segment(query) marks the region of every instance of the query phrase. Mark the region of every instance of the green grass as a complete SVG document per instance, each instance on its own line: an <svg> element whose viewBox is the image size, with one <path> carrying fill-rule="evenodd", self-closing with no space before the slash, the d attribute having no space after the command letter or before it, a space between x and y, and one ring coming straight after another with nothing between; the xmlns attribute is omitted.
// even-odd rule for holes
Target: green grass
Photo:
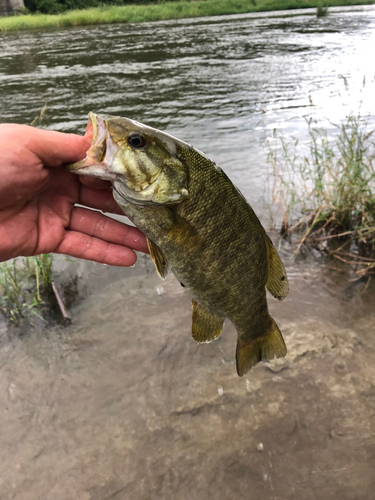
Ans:
<svg viewBox="0 0 375 500"><path fill-rule="evenodd" d="M308 153L302 156L297 152L298 142L288 143L274 132L274 146L269 155L269 161L272 165L274 182L273 198L281 213L281 229L284 234L299 234L297 254L304 244L311 245L352 266L358 277L375 273L375 131L369 129L366 119L359 115L348 115L345 122L337 127L337 136L333 139L329 138L326 131L318 127L310 120L308 124L310 141Z"/></svg>
<svg viewBox="0 0 375 500"><path fill-rule="evenodd" d="M52 264L53 258L52 254L45 254L32 257L28 257L24 259L14 259L9 262L4 262L0 263L0 312L8 319L10 323L19 324L22 320L26 320L35 315L41 317L52 296L52 284L51 280L52 272Z"/></svg>
<svg viewBox="0 0 375 500"><path fill-rule="evenodd" d="M44 15L40 14L26 15L21 15L5 18L0 18L0 31L6 31L28 29L36 29L52 27L74 26L109 23L128 23L185 18L265 11L301 8L317 8L322 0L255 0L209 0L199 1L164 2L156 4L116 6L70 11L57 15ZM374 4L375 0L331 0L326 2L324 6L357 5Z"/></svg>
<svg viewBox="0 0 375 500"><path fill-rule="evenodd" d="M319 2L317 6L317 11L316 13L317 17L323 17L327 15L328 15L328 7L327 5L322 3L323 2Z"/></svg>

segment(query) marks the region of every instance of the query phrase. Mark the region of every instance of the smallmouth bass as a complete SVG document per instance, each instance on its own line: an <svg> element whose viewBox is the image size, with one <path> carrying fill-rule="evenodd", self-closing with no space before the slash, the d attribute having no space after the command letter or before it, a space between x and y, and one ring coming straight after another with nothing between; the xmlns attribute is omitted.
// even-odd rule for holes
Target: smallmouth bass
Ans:
<svg viewBox="0 0 375 500"><path fill-rule="evenodd" d="M159 276L164 280L170 270L192 296L192 337L198 343L209 342L219 337L226 317L232 321L238 332L236 355L237 373L242 376L259 361L285 356L287 351L281 332L267 309L266 288L279 300L286 298L289 288L285 269L274 246L251 207L222 170L211 160L192 146L168 134L126 118L109 116L102 118L90 111L88 127L92 127L92 144L85 159L67 167L72 172L111 181L115 200L127 216L146 235L149 250Z"/></svg>

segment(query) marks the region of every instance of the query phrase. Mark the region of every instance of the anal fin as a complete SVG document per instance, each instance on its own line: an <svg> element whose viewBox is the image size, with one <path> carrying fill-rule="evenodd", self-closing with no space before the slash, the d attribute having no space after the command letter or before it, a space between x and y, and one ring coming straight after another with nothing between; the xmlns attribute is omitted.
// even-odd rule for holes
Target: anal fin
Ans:
<svg viewBox="0 0 375 500"><path fill-rule="evenodd" d="M222 331L224 318L213 313L205 308L195 301L193 299L192 304L192 336L195 341L199 343L207 343L219 337Z"/></svg>
<svg viewBox="0 0 375 500"><path fill-rule="evenodd" d="M246 337L240 334L238 337L236 354L237 372L239 376L243 376L247 372L260 361L265 361L273 359L274 357L278 358L286 356L287 350L282 335L275 321L270 317L271 323L262 336L256 337L257 338Z"/></svg>
<svg viewBox="0 0 375 500"><path fill-rule="evenodd" d="M147 238L146 238L149 251L157 272L160 278L164 280L167 276L169 271L169 266L167 261L159 247L153 242Z"/></svg>

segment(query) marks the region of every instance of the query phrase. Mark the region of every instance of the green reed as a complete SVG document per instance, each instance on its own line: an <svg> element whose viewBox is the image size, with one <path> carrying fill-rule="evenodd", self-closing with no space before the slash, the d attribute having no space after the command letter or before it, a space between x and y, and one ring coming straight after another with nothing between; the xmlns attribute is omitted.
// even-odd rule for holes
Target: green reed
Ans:
<svg viewBox="0 0 375 500"><path fill-rule="evenodd" d="M317 17L323 17L327 15L328 15L328 6L325 4L321 2L319 2L317 6L317 10L316 13Z"/></svg>
<svg viewBox="0 0 375 500"><path fill-rule="evenodd" d="M11 323L16 324L35 315L41 317L51 298L52 294L52 270L53 254L44 254L32 257L13 259L12 261L0 263L0 311Z"/></svg>
<svg viewBox="0 0 375 500"><path fill-rule="evenodd" d="M302 158L297 152L298 141L288 142L274 132L274 142L276 146L269 154L268 160L272 166L274 175L273 198L281 213L282 219L282 233L300 233L297 253L303 244L309 244L327 252L337 259L354 265L359 276L375 273L375 131L369 129L366 119L358 115L349 115L345 122L337 127L337 136L333 139L329 138L325 130L316 126L312 120L307 121L310 140L308 151Z"/></svg>

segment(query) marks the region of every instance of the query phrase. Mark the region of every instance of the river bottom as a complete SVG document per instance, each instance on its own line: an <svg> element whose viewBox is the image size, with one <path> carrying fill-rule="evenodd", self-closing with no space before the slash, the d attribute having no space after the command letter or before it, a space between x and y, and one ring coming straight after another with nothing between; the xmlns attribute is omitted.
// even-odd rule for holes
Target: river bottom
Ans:
<svg viewBox="0 0 375 500"><path fill-rule="evenodd" d="M228 322L220 339L210 344L196 345L190 337L190 298L173 277L161 283L148 259L143 257L135 268L121 270L79 261L69 265L79 271L88 297L73 309L74 321L68 328L60 326L42 330L35 328L26 335L9 339L1 344L0 423L0 490L2 499L32 500L43 499L65 500L69 498L93 500L117 499L204 499L208 495L220 500L237 498L266 499L370 499L375 485L373 466L375 457L374 396L375 314L369 306L369 299L355 291L348 297L343 279L313 261L287 264L292 290L286 301L280 303L270 298L270 308L284 335L289 351L285 359L259 364L242 379L236 375L234 358L236 333Z"/></svg>

